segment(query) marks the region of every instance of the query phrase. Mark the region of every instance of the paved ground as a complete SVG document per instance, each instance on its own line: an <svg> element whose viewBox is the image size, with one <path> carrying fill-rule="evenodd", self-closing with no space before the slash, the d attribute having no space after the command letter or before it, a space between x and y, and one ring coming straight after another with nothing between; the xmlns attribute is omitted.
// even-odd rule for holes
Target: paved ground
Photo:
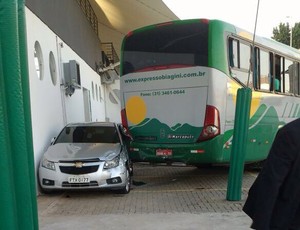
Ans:
<svg viewBox="0 0 300 230"><path fill-rule="evenodd" d="M109 191L101 191L67 192L48 195L41 195L38 197L39 219L40 230L73 229L71 230L83 229L87 230L92 229L169 229L176 230L187 229L220 230L225 229L236 230L249 229L250 224L250 220L241 210L249 189L258 173L254 171L245 171L243 179L243 186L240 201L226 201L227 187L227 180L229 169L226 167L217 167L200 169L193 167L153 165L136 163L134 165L134 184L130 193L126 195L121 195L115 194Z"/></svg>

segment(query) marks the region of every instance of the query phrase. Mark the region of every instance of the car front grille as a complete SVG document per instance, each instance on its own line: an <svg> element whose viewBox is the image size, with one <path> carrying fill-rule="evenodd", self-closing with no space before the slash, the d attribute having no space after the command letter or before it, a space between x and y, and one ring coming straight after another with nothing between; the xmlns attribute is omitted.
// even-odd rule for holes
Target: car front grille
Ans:
<svg viewBox="0 0 300 230"><path fill-rule="evenodd" d="M61 172L64 173L68 174L75 175L87 174L97 172L99 168L99 164L100 160L97 158L93 159L84 159L68 161L64 160L63 161L59 161L59 167Z"/></svg>
<svg viewBox="0 0 300 230"><path fill-rule="evenodd" d="M75 175L85 174L97 172L99 167L99 165L96 165L92 166L84 166L80 168L76 168L75 166L61 166L59 167L61 172L63 173Z"/></svg>
<svg viewBox="0 0 300 230"><path fill-rule="evenodd" d="M85 187L98 187L98 182L96 181L92 181L89 183L74 183L64 182L62 183L62 187L74 188Z"/></svg>
<svg viewBox="0 0 300 230"><path fill-rule="evenodd" d="M79 161L83 163L89 163L100 162L100 159L98 158L91 158L93 159L88 159L72 160L61 160L58 162L63 163L72 163L79 162Z"/></svg>

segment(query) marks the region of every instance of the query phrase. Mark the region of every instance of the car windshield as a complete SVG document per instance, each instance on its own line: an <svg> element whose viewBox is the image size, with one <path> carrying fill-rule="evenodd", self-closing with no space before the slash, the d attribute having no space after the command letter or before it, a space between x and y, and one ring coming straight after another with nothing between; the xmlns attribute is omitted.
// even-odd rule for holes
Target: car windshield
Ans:
<svg viewBox="0 0 300 230"><path fill-rule="evenodd" d="M77 126L75 127L65 127L59 135L56 140L55 143L120 143L120 139L119 138L118 133L115 127L93 126L94 127L88 126Z"/></svg>

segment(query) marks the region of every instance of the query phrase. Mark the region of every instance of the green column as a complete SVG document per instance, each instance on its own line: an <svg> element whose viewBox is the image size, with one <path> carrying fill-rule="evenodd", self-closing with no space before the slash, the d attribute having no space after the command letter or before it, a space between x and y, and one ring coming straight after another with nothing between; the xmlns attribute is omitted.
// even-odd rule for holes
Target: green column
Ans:
<svg viewBox="0 0 300 230"><path fill-rule="evenodd" d="M227 200L236 201L241 199L241 193L243 176L245 155L246 151L248 131L249 127L249 120L251 100L252 93L251 89L247 88L242 88L238 90L237 97L236 107L234 128L230 164L227 192Z"/></svg>
<svg viewBox="0 0 300 230"><path fill-rule="evenodd" d="M1 85L0 112L0 137L1 141L0 158L1 174L0 178L4 180L1 187L0 192L1 205L0 206L0 229L38 229L37 212L35 185L35 176L34 169L30 114L29 84L27 64L27 60L25 32L24 1L19 3L15 0L0 1L0 34L1 72L0 81Z"/></svg>
<svg viewBox="0 0 300 230"><path fill-rule="evenodd" d="M14 194L15 188L13 182L13 166L12 160L10 155L11 151L9 143L9 133L8 119L6 111L7 110L5 94L6 94L6 90L4 86L4 77L2 65L1 36L0 37L0 98L0 170L1 168L0 179L1 183L0 188L0 229L16 229L17 223L18 223L16 206L15 193Z"/></svg>
<svg viewBox="0 0 300 230"><path fill-rule="evenodd" d="M37 201L35 172L34 155L33 145L32 130L31 115L30 96L29 77L28 64L27 43L26 30L25 7L25 0L18 0L18 20L19 42L19 50L21 69L21 74L22 78L21 78L23 97L23 103L24 113L26 142L28 151L28 163L30 179L30 184L31 196L33 225L34 229L38 229L38 218Z"/></svg>

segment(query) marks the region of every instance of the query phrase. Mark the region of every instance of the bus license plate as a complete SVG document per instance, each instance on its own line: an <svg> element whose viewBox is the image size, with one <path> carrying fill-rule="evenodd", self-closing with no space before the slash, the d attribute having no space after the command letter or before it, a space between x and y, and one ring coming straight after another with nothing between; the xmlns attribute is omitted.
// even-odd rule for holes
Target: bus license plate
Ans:
<svg viewBox="0 0 300 230"><path fill-rule="evenodd" d="M71 176L73 177L69 177L68 180L69 183L88 183L90 182L90 178L89 177L75 176Z"/></svg>
<svg viewBox="0 0 300 230"><path fill-rule="evenodd" d="M156 156L172 156L172 149L157 149L156 152Z"/></svg>

